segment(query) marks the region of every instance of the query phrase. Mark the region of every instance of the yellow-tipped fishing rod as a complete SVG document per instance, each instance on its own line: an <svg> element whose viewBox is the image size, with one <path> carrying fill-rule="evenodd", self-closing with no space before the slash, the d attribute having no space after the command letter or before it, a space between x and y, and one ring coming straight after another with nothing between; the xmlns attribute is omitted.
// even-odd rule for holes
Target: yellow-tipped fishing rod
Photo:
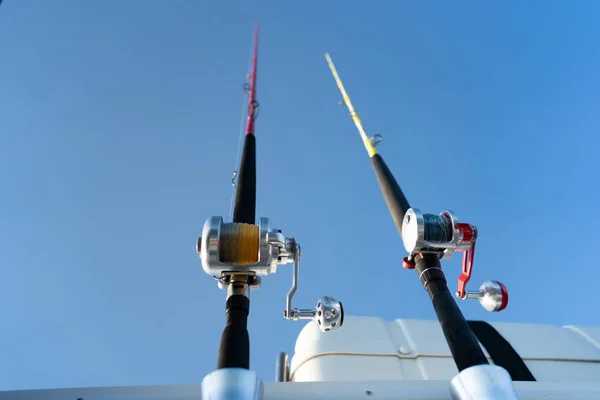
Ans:
<svg viewBox="0 0 600 400"><path fill-rule="evenodd" d="M448 258L455 251L464 251L463 272L459 280L459 289L457 294L460 298L479 298L488 311L499 311L507 306L508 295L504 285L490 280L482 286L485 290L494 292L497 300L488 304L483 294L473 292L468 297L464 287L470 278L477 230L473 225L458 222L454 214L448 211L439 215L425 214L411 207L395 179L375 147L382 140L376 136L370 139L367 135L338 74L330 55L325 56L344 101L359 132L373 165L383 196L409 256L404 259L403 266L408 269L415 269L424 287L428 292L456 364L460 371L475 366L489 364L474 334L448 289L446 279L441 267L440 257ZM503 370L504 377L509 375Z"/></svg>
<svg viewBox="0 0 600 400"><path fill-rule="evenodd" d="M325 56L334 78L341 93L344 101L359 132L372 163L384 198L399 233L402 235L402 226L404 217L410 206L407 200L391 172L382 158L377 152L375 146L382 140L380 135L376 135L372 138L368 138L361 121L353 106L336 69L330 55L326 52Z"/></svg>

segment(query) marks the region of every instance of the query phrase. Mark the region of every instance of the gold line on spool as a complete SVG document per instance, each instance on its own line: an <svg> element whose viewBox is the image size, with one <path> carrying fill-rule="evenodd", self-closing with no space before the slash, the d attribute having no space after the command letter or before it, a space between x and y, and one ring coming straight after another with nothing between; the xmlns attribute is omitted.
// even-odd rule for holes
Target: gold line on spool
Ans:
<svg viewBox="0 0 600 400"><path fill-rule="evenodd" d="M259 252L259 227L255 225L243 223L224 223L221 228L219 250L219 257L221 262L236 265L249 265L258 262Z"/></svg>

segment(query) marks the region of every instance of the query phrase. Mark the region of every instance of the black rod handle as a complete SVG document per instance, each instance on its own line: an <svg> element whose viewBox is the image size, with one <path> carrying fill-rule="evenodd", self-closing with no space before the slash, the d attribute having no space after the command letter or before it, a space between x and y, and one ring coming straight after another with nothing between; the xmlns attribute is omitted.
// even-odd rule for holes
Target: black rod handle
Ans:
<svg viewBox="0 0 600 400"><path fill-rule="evenodd" d="M455 362L459 371L476 365L489 364L474 334L449 290L439 259L434 255L416 256L415 269L424 287L428 292L445 337Z"/></svg>
<svg viewBox="0 0 600 400"><path fill-rule="evenodd" d="M247 328L247 322L249 311L249 298L243 294L232 294L227 298L226 305L226 326L222 334L219 351L217 369L226 368L240 368L249 369L250 363L250 353L249 334Z"/></svg>

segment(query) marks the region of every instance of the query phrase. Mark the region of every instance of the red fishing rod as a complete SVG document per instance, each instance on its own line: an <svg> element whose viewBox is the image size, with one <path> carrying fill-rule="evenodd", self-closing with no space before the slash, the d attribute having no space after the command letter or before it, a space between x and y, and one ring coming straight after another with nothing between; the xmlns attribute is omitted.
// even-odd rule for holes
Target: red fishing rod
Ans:
<svg viewBox="0 0 600 400"><path fill-rule="evenodd" d="M256 97L257 58L258 52L258 21L255 25L252 65L249 80L243 87L248 93L248 108L246 132L240 165L233 217L233 222L228 224L221 224L219 231L219 238L221 238L220 261L234 265L243 265L255 262L258 255L258 250L254 244L258 242L258 228L255 224L256 198L256 150L255 123L259 104ZM249 294L249 286L258 285L256 275L242 274L221 274L220 282L228 287L228 295L226 301L226 325L222 335L219 350L217 368L238 368L249 369L250 359L250 353L249 334L247 328L247 321L250 307Z"/></svg>
<svg viewBox="0 0 600 400"><path fill-rule="evenodd" d="M233 222L255 224L256 194L256 148L255 123L258 113L259 104L256 97L256 85L258 53L258 22L256 22L255 29L251 72L249 82L244 86L248 93L248 110L247 117L246 132L239 171L233 218Z"/></svg>
<svg viewBox="0 0 600 400"><path fill-rule="evenodd" d="M234 177L238 176L232 222L225 222L221 216L210 217L205 223L202 234L197 243L197 250L201 258L203 271L217 280L219 288L227 290L226 309L226 325L220 341L217 369L205 377L202 385L203 397L210 398L251 398L260 391L260 381L254 372L250 370L249 336L247 326L250 305L249 291L260 287L261 277L275 273L280 265L293 264L292 286L287 294L284 318L292 320L314 320L322 331L329 332L343 325L343 309L341 303L333 298L326 296L319 299L314 309L292 308L292 298L297 288L299 266L301 255L300 246L294 238L284 236L281 230L271 228L268 217L260 217L256 222L256 146L255 127L259 105L256 94L258 53L258 24L256 22L251 67L247 83L243 86L248 95L246 132L238 174L234 171Z"/></svg>

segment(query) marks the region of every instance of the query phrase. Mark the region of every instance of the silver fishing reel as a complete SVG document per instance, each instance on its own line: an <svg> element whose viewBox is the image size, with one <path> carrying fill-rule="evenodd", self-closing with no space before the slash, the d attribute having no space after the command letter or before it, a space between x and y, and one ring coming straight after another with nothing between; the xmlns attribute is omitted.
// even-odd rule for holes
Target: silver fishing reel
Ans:
<svg viewBox="0 0 600 400"><path fill-rule="evenodd" d="M341 303L329 297L324 297L319 300L315 309L291 309L291 300L297 288L297 283L301 251L300 247L294 239L285 237L280 230L271 228L268 218L260 217L258 225L242 223L224 223L222 217L211 217L205 222L202 235L197 242L197 248L205 273L214 277L218 282L219 288L228 290L232 281L242 279L247 275L247 283L251 289L259 289L261 281L259 277L277 273L277 266L294 263L292 287L287 295L286 301L287 305L284 317L291 320L308 319L314 319L323 331L329 331L337 328L343 324L343 311Z"/></svg>
<svg viewBox="0 0 600 400"><path fill-rule="evenodd" d="M286 238L280 231L271 228L268 218L261 217L258 225L242 223L224 223L222 217L211 217L205 222L202 234L197 243L197 251L201 258L203 269L206 273L219 279L219 286L227 286L228 277L232 275L254 275L255 289L260 283L259 276L265 276L276 272L278 266L293 262L295 256L294 251L295 247L293 238Z"/></svg>
<svg viewBox="0 0 600 400"><path fill-rule="evenodd" d="M419 209L411 208L405 213L402 229L402 237L405 248L410 254L421 253L434 253L439 255L443 259L451 258L455 251L466 251L471 249L477 237L477 230L475 226L465 223L459 223L457 218L453 212L448 210L443 212L438 215L428 214L422 214Z"/></svg>
<svg viewBox="0 0 600 400"><path fill-rule="evenodd" d="M311 309L304 309L292 308L292 299L297 289L297 285L299 272L299 266L301 255L300 245L296 244L296 252L297 256L295 260L292 279L292 285L286 297L286 308L284 312L284 318L292 320L314 320L322 332L328 332L337 329L343 325L344 319L344 313L342 303L328 296L325 296L319 299L315 308Z"/></svg>
<svg viewBox="0 0 600 400"><path fill-rule="evenodd" d="M409 252L409 256L403 259L403 266L408 269L415 268L414 259L415 254L435 254L444 259L451 258L455 252L463 252L462 272L458 279L458 287L456 296L462 299L473 298L478 298L485 309L489 311L501 311L506 307L508 299L508 293L504 285L496 281L486 281L481 287L479 292L466 292L466 285L470 279L473 265L475 246L478 233L476 226L466 223L460 223L454 213L448 210L444 211L438 215L421 213L420 209L412 208L405 213L402 228L402 237L405 249Z"/></svg>

